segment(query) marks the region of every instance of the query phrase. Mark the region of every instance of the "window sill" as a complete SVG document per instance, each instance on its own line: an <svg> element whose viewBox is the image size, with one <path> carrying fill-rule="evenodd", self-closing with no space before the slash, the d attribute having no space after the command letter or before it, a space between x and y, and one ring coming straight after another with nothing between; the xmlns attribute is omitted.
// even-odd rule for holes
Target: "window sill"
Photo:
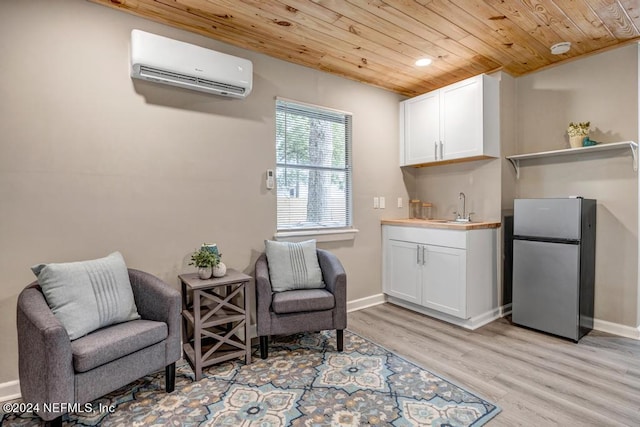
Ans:
<svg viewBox="0 0 640 427"><path fill-rule="evenodd" d="M308 230L286 231L279 231L274 235L274 239L280 241L300 242L305 240L314 239L318 242L341 241L354 240L356 235L360 230L353 228L347 229L323 230Z"/></svg>

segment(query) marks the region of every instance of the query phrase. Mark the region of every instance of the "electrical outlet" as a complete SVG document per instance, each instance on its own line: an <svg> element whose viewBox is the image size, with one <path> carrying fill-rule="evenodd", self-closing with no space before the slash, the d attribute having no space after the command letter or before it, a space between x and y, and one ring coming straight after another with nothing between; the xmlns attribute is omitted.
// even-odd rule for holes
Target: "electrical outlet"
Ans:
<svg viewBox="0 0 640 427"><path fill-rule="evenodd" d="M379 208L381 209L385 209L386 207L386 203L385 198L384 196L380 196L379 199Z"/></svg>
<svg viewBox="0 0 640 427"><path fill-rule="evenodd" d="M374 209L378 209L379 208L379 204L380 202L378 197L374 197L373 200L373 207Z"/></svg>

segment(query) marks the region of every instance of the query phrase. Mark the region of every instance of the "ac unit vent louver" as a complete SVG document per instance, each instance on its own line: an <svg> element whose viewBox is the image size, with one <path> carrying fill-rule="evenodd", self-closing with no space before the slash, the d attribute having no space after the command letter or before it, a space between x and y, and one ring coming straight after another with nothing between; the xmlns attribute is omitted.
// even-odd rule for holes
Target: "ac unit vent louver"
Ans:
<svg viewBox="0 0 640 427"><path fill-rule="evenodd" d="M241 87L222 83L209 80L172 72L151 67L141 66L140 69L140 75L148 79L156 79L161 82L172 83L180 83L188 85L193 85L199 87L207 87L218 90L222 92L229 92L241 95L245 93L245 89Z"/></svg>
<svg viewBox="0 0 640 427"><path fill-rule="evenodd" d="M227 97L243 99L249 95L252 89L252 63L248 60L168 38L138 30L133 30L131 36L131 77Z"/></svg>

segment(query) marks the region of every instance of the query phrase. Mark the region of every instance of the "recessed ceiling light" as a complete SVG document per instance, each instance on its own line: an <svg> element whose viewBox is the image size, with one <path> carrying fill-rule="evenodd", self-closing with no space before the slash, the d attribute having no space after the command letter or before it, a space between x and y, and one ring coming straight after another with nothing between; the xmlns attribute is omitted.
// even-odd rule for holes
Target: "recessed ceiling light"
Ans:
<svg viewBox="0 0 640 427"><path fill-rule="evenodd" d="M418 59L415 63L415 65L421 67L430 65L432 62L433 61L429 58L420 58L422 59Z"/></svg>
<svg viewBox="0 0 640 427"><path fill-rule="evenodd" d="M563 42L555 44L549 49L551 49L551 53L555 55L563 54L569 51L571 46L571 42Z"/></svg>

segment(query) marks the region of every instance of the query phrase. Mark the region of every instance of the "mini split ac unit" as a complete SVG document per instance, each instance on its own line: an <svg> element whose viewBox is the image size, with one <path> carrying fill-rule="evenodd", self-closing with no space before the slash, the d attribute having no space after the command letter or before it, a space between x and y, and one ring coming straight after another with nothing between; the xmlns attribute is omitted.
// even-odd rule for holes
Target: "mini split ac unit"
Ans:
<svg viewBox="0 0 640 427"><path fill-rule="evenodd" d="M252 62L246 59L240 58L183 42L138 30L132 30L131 37L131 77L204 92L212 94L242 99L249 95L252 89Z"/></svg>

